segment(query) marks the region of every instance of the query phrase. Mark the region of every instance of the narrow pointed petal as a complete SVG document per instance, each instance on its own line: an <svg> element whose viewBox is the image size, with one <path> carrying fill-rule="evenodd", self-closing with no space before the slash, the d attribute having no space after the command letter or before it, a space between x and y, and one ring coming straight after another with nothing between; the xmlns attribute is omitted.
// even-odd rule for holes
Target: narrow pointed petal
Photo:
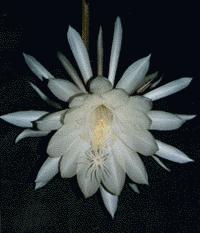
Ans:
<svg viewBox="0 0 200 233"><path fill-rule="evenodd" d="M84 80L85 84L93 75L89 59L89 56L86 48L83 41L82 41L81 37L77 31L70 26L69 27L67 35L69 44L75 59L77 63Z"/></svg>
<svg viewBox="0 0 200 233"><path fill-rule="evenodd" d="M58 109L61 109L62 108L60 104L56 103L56 102L49 99L50 98L46 96L37 86L30 82L29 82L31 86L36 92L40 97L40 98L46 102L48 102L46 103Z"/></svg>
<svg viewBox="0 0 200 233"><path fill-rule="evenodd" d="M49 112L43 111L37 111L31 110L29 111L20 111L12 113L10 113L0 116L0 119L2 119L7 122L14 125L21 127L31 127L33 126L32 122L47 114Z"/></svg>
<svg viewBox="0 0 200 233"><path fill-rule="evenodd" d="M110 60L109 69L109 73L108 78L111 83L114 84L116 72L118 64L119 57L121 48L122 38L122 28L121 21L119 17L117 17L115 24L113 39L111 51Z"/></svg>
<svg viewBox="0 0 200 233"><path fill-rule="evenodd" d="M116 88L121 88L125 90L128 94L131 94L136 90L143 80L148 70L150 61L150 55L146 57L139 60L138 60L128 67L126 71L124 73L122 77L119 81L116 86Z"/></svg>
<svg viewBox="0 0 200 233"><path fill-rule="evenodd" d="M151 86L151 85L154 80L158 75L158 71L157 71L153 73L145 76L143 82L138 86L137 93L142 93Z"/></svg>
<svg viewBox="0 0 200 233"><path fill-rule="evenodd" d="M113 218L114 218L116 210L117 210L118 202L118 196L114 195L113 195L104 189L103 186L100 186L100 190L102 199L105 206L105 207L111 216Z"/></svg>
<svg viewBox="0 0 200 233"><path fill-rule="evenodd" d="M61 110L63 111L59 111L48 115L44 117L40 120L36 122L37 126L38 129L44 131L51 130L49 131L53 130L56 130L60 128L61 126L62 128L63 123L63 119L66 112L66 110Z"/></svg>
<svg viewBox="0 0 200 233"><path fill-rule="evenodd" d="M47 184L46 182L36 182L35 185L35 190L39 189L40 188L41 188Z"/></svg>
<svg viewBox="0 0 200 233"><path fill-rule="evenodd" d="M176 80L175 80L166 84L151 91L143 95L144 96L153 100L154 101L162 98L173 94L179 91L180 91L188 86L192 80L192 78L181 78Z"/></svg>
<svg viewBox="0 0 200 233"><path fill-rule="evenodd" d="M140 193L139 189L137 185L133 183L129 183L129 185L133 191L139 194Z"/></svg>
<svg viewBox="0 0 200 233"><path fill-rule="evenodd" d="M125 172L121 167L116 160L114 156L114 154L109 154L109 155L106 161L106 166L108 170L108 174L106 174L102 181L105 188L113 194L115 195L119 195L121 192L124 185L125 179Z"/></svg>
<svg viewBox="0 0 200 233"><path fill-rule="evenodd" d="M118 140L114 143L113 148L113 153L116 158L118 162L125 171L131 180L137 183L142 184L148 184L148 176L144 165L137 153L130 149L123 143L119 140Z"/></svg>
<svg viewBox="0 0 200 233"><path fill-rule="evenodd" d="M169 172L172 171L170 169L166 167L166 166L158 157L154 156L152 156L155 161L163 168Z"/></svg>
<svg viewBox="0 0 200 233"><path fill-rule="evenodd" d="M90 146L89 144L83 141L80 143L81 142L76 142L80 144L77 145L75 142L73 145L67 152L64 152L64 154L62 157L60 165L60 172L62 177L65 178L70 178L76 175L78 162L79 162L79 157L84 154L88 150Z"/></svg>
<svg viewBox="0 0 200 233"><path fill-rule="evenodd" d="M27 129L26 129L20 133L15 140L15 143L17 143L21 140L28 137L40 137L48 135L50 132L51 131L42 131Z"/></svg>
<svg viewBox="0 0 200 233"><path fill-rule="evenodd" d="M43 78L48 79L52 79L55 77L44 67L32 56L28 55L24 53L23 54L25 61L33 73L41 80L43 80Z"/></svg>
<svg viewBox="0 0 200 233"><path fill-rule="evenodd" d="M58 173L59 169L59 165L60 157L58 158L51 158L49 156L43 164L38 173L35 181L37 186L40 184L37 184L37 183L41 183L45 184L47 183Z"/></svg>
<svg viewBox="0 0 200 233"><path fill-rule="evenodd" d="M150 85L150 89L152 89L159 85L160 83L163 79L162 75L157 81L153 82L151 86Z"/></svg>
<svg viewBox="0 0 200 233"><path fill-rule="evenodd" d="M176 114L178 117L185 121L194 119L196 116L197 115L192 115L180 114Z"/></svg>
<svg viewBox="0 0 200 233"><path fill-rule="evenodd" d="M72 83L66 80L60 79L50 79L48 83L48 87L55 96L59 99L66 102L70 99L69 98L77 94L82 93L83 92Z"/></svg>
<svg viewBox="0 0 200 233"><path fill-rule="evenodd" d="M169 160L174 162L181 163L193 162L193 160L191 159L184 153L175 147L172 146L157 140L156 141L159 149L155 154L162 158Z"/></svg>
<svg viewBox="0 0 200 233"><path fill-rule="evenodd" d="M97 46L97 72L98 76L103 76L103 36L102 27L100 26L98 37Z"/></svg>
<svg viewBox="0 0 200 233"><path fill-rule="evenodd" d="M68 74L74 82L80 89L81 90L83 91L81 92L87 93L87 92L84 85L77 72L73 66L67 58L60 52L58 52L57 55L60 61L67 72Z"/></svg>
<svg viewBox="0 0 200 233"><path fill-rule="evenodd" d="M167 112L161 111L152 111L148 112L148 114L149 117L152 121L152 123L150 127L151 130L174 130L180 128L185 121L185 120L181 119L183 118L178 117L178 115Z"/></svg>

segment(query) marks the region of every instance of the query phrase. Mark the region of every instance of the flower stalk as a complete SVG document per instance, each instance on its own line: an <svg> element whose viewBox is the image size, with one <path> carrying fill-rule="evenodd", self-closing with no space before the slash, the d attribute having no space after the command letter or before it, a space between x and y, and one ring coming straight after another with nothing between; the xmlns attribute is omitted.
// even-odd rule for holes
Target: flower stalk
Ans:
<svg viewBox="0 0 200 233"><path fill-rule="evenodd" d="M82 0L82 38L85 45L88 50L89 48L89 15L90 17L89 10L89 0Z"/></svg>

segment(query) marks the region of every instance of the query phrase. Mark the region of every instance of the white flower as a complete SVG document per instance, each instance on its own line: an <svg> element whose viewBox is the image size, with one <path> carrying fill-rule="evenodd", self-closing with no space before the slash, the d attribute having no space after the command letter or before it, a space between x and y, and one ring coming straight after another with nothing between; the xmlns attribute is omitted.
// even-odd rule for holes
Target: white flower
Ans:
<svg viewBox="0 0 200 233"><path fill-rule="evenodd" d="M152 110L152 101L165 97L181 90L189 85L191 78L181 78L150 91L142 95L145 90L154 88L161 80L155 81L157 73L146 76L149 66L150 56L140 59L128 67L117 84L114 85L122 38L122 29L120 19L116 19L110 62L108 78L102 77L103 67L103 53L102 30L100 29L98 40L98 75L94 79L87 51L79 34L70 26L67 35L71 49L81 73L84 83L77 72L63 54L58 53L59 59L75 84L66 80L54 78L36 59L31 56L24 54L25 60L30 68L40 80L47 79L50 91L59 99L70 104L67 109L61 110L61 106L50 99L32 83L30 84L42 99L59 110L51 114L44 111L23 111L2 115L1 119L18 126L28 128L33 126L33 121L37 126L38 130L26 129L17 137L16 142L26 137L45 136L53 130L57 130L48 144L47 152L49 156L41 168L36 179L36 188L42 187L60 171L62 178L69 178L77 175L78 184L85 197L90 197L100 188L103 201L110 214L114 217L118 201L118 197L124 185L126 175L133 181L130 185L135 192L139 192L136 184L148 184L147 172L139 155L150 156L164 168L169 170L158 157L170 160L179 163L187 163L193 160L176 148L155 139L149 130L176 130L186 121L196 117L192 115L174 114L163 111Z"/></svg>

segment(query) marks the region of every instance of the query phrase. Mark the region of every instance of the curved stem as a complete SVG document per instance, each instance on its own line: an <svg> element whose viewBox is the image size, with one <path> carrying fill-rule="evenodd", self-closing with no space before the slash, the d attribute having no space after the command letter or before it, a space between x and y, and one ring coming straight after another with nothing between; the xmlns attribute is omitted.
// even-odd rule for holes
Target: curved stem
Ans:
<svg viewBox="0 0 200 233"><path fill-rule="evenodd" d="M89 0L82 0L82 38L84 42L87 49L89 48Z"/></svg>

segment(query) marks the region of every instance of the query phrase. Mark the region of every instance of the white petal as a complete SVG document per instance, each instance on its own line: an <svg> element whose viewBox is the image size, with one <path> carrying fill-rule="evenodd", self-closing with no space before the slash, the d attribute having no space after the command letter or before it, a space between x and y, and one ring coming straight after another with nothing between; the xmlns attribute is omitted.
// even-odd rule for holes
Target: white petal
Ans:
<svg viewBox="0 0 200 233"><path fill-rule="evenodd" d="M63 66L67 72L74 82L80 89L81 91L86 93L87 92L84 85L77 72L68 59L60 52L58 52L57 55Z"/></svg>
<svg viewBox="0 0 200 233"><path fill-rule="evenodd" d="M149 99L142 96L140 96L134 95L136 96L131 96L128 103L128 107L131 109L140 111L145 113L151 110L152 108L152 101Z"/></svg>
<svg viewBox="0 0 200 233"><path fill-rule="evenodd" d="M63 156L70 148L73 144L73 143L77 143L77 146L80 142L80 140L79 131L75 130L72 128L68 126L64 125L63 127L56 132L50 140L47 148L47 152L50 157L56 157Z"/></svg>
<svg viewBox="0 0 200 233"><path fill-rule="evenodd" d="M148 184L148 176L146 170L142 161L136 152L133 151L126 146L119 140L118 140L114 143L113 147L113 151L114 155L119 163L125 171L131 180L137 183L142 184Z"/></svg>
<svg viewBox="0 0 200 233"><path fill-rule="evenodd" d="M48 83L48 87L55 96L59 99L66 102L70 99L69 98L73 96L82 92L81 90L77 88L74 84L66 80L60 79L50 79Z"/></svg>
<svg viewBox="0 0 200 233"><path fill-rule="evenodd" d="M33 73L41 80L43 80L43 78L48 79L52 79L55 77L44 67L33 57L24 53L23 53L25 60L25 61Z"/></svg>
<svg viewBox="0 0 200 233"><path fill-rule="evenodd" d="M123 169L121 167L116 160L116 159L114 156L114 154L110 153L107 158L106 162L106 166L108 170L108 174L105 174L105 175L102 180L103 184L108 191L115 195L119 195L124 185L125 179L125 173Z"/></svg>
<svg viewBox="0 0 200 233"><path fill-rule="evenodd" d="M146 57L136 61L130 66L127 69L120 80L119 81L116 86L116 88L120 88L124 89L127 93L132 94L140 84L143 80L148 70L149 66L150 55Z"/></svg>
<svg viewBox="0 0 200 233"><path fill-rule="evenodd" d="M28 111L20 111L12 113L10 113L0 116L0 119L2 119L6 121L7 122L20 127L32 127L32 121L34 121L47 114L49 112L41 111L30 110Z"/></svg>
<svg viewBox="0 0 200 233"><path fill-rule="evenodd" d="M116 136L121 139L124 144L125 144L133 150L140 153L144 155L151 155L155 153L158 149L156 142L154 138L151 134L151 133L144 129L139 129L127 127L122 126L119 121L118 121L113 124L113 134L114 132Z"/></svg>
<svg viewBox="0 0 200 233"><path fill-rule="evenodd" d="M144 95L144 96L153 100L154 101L173 94L185 88L189 85L192 80L192 78L182 78L175 80L166 84L151 91L145 94Z"/></svg>
<svg viewBox="0 0 200 233"><path fill-rule="evenodd" d="M70 178L76 175L77 169L77 165L79 157L85 153L89 148L89 144L88 144L84 142L81 142L77 144L75 143L73 143L73 145L67 153L64 153L64 154L61 160L60 167L60 172L62 177L65 178Z"/></svg>
<svg viewBox="0 0 200 233"><path fill-rule="evenodd" d="M152 123L150 127L150 129L155 130L173 130L177 129L182 126L182 124L186 121L182 119L175 114L169 113L170 112L158 111L150 111L149 113L148 111L148 115L152 121Z"/></svg>
<svg viewBox="0 0 200 233"><path fill-rule="evenodd" d="M103 36L102 27L100 26L98 37L97 46L97 72L98 76L103 76Z"/></svg>
<svg viewBox="0 0 200 233"><path fill-rule="evenodd" d="M77 180L80 188L86 198L87 198L93 195L98 189L100 185L100 179L96 179L95 176L92 176L89 167L89 165L84 163L84 161L79 163L78 162L77 173Z"/></svg>
<svg viewBox="0 0 200 233"><path fill-rule="evenodd" d="M179 163L183 163L192 162L193 160L188 157L188 156L178 149L177 148L167 144L160 141L156 140L159 150L155 154L162 158Z"/></svg>
<svg viewBox="0 0 200 233"><path fill-rule="evenodd" d="M49 182L58 172L59 170L59 164L60 158L50 158L48 157L45 162L44 162L37 175L37 177L35 181L36 185L36 188L42 187L43 186ZM38 184L39 182L39 186Z"/></svg>
<svg viewBox="0 0 200 233"><path fill-rule="evenodd" d="M140 192L137 185L133 183L129 183L129 185L133 191L139 194Z"/></svg>
<svg viewBox="0 0 200 233"><path fill-rule="evenodd" d="M89 59L89 56L86 48L79 34L76 30L69 26L68 32L67 35L69 44L75 59L78 65L82 75L85 82L86 83L93 75Z"/></svg>
<svg viewBox="0 0 200 233"><path fill-rule="evenodd" d="M111 90L112 90L112 85L108 79L104 77L100 76L97 77L91 80L89 87L91 93L98 94L98 95L102 95L107 92Z"/></svg>
<svg viewBox="0 0 200 233"><path fill-rule="evenodd" d="M79 107L84 104L85 101L88 96L87 94L81 94L73 98L72 99L69 104L69 106L70 108Z"/></svg>
<svg viewBox="0 0 200 233"><path fill-rule="evenodd" d="M170 172L170 169L166 167L166 166L158 157L154 156L151 157L162 167L169 172Z"/></svg>
<svg viewBox="0 0 200 233"><path fill-rule="evenodd" d="M105 92L103 96L102 94L102 97L105 101L107 106L111 107L112 108L116 108L124 105L128 103L129 97L126 92L122 89L114 89L110 91L106 93Z"/></svg>
<svg viewBox="0 0 200 233"><path fill-rule="evenodd" d="M40 97L40 98L46 102L50 105L58 109L61 109L62 108L60 104L56 103L56 102L49 99L37 86L30 82L29 82L32 87L37 93Z"/></svg>
<svg viewBox="0 0 200 233"><path fill-rule="evenodd" d="M118 201L118 196L114 195L113 195L104 189L103 186L100 186L100 190L102 199L105 206L107 210L113 219L115 214L115 213L117 209Z"/></svg>
<svg viewBox="0 0 200 233"><path fill-rule="evenodd" d="M134 110L134 108L130 108L129 105L125 105L115 110L115 112L114 112L117 117L122 123L125 126L130 128L131 127L139 127L143 129L149 129L150 125L151 125L151 121L148 116L144 113L140 111Z"/></svg>
<svg viewBox="0 0 200 233"><path fill-rule="evenodd" d="M63 119L66 112L66 110L62 110L62 111L55 112L44 117L40 120L36 122L37 126L37 128L43 131L48 130L55 130L60 128L63 124Z"/></svg>
<svg viewBox="0 0 200 233"><path fill-rule="evenodd" d="M111 52L109 68L109 73L108 78L111 83L114 84L115 76L118 64L119 57L121 48L122 38L122 30L121 21L119 17L117 17L115 24L113 39Z"/></svg>
<svg viewBox="0 0 200 233"><path fill-rule="evenodd" d="M196 115L192 115L180 114L176 114L178 117L185 121L190 120L196 117Z"/></svg>
<svg viewBox="0 0 200 233"><path fill-rule="evenodd" d="M24 138L31 137L40 137L48 135L50 132L51 131L42 131L27 129L26 129L20 133L15 140L15 143L17 143Z"/></svg>

